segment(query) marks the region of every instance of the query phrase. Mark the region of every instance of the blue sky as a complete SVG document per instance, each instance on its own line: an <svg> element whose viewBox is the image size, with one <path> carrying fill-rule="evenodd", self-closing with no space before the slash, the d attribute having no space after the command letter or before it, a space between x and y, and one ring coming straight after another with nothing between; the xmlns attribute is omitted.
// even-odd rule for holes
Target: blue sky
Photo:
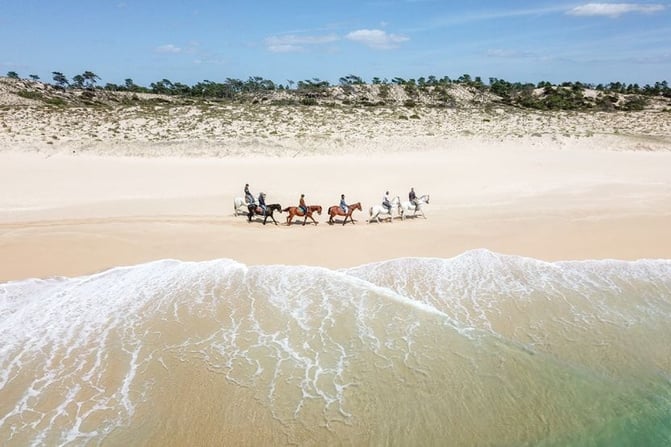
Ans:
<svg viewBox="0 0 671 447"><path fill-rule="evenodd" d="M258 76L281 83L317 78L334 83L341 77L352 73L369 81L376 76L380 78L435 76L456 78L463 74L525 82L552 81L578 81L594 83L617 81L642 84L671 79L671 3L635 2L512 1L376 0L341 0L336 2L175 0L157 1L115 0L72 1L68 0L0 0L0 76L15 70L22 78L34 74L51 83L53 70L62 72L69 78L88 69L101 77L100 83L123 83L127 77L144 86L164 78L191 85L202 80L220 81Z"/></svg>

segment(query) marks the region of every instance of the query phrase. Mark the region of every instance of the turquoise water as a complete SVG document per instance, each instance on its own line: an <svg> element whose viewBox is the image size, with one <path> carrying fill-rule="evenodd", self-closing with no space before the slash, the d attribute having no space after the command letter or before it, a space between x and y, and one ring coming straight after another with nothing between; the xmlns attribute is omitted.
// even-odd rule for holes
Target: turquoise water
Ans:
<svg viewBox="0 0 671 447"><path fill-rule="evenodd" d="M87 277L20 281L0 284L0 438L4 445L281 445L383 445L588 446L671 445L671 260L547 262L477 250L450 259L406 258L341 270L302 266L247 266L228 259L197 263L168 260L111 270Z"/></svg>

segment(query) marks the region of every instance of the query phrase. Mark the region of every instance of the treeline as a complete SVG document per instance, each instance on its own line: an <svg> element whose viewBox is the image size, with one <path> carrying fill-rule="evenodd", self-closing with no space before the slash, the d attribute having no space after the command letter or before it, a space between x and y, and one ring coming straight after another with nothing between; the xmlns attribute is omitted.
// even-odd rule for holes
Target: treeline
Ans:
<svg viewBox="0 0 671 447"><path fill-rule="evenodd" d="M412 101L422 94L446 103L450 100L449 87L453 85L465 86L474 92L488 93L498 96L503 103L529 108L556 110L577 110L597 107L603 110L621 109L630 110L644 109L650 98L657 97L671 98L671 89L666 81L657 82L653 85L628 84L620 82L613 82L597 85L579 82L564 82L558 85L543 81L536 84L530 83L511 82L496 78L489 78L486 83L479 76L473 77L466 73L454 80L447 76L440 77L432 76L407 79L396 77L391 79L375 77L368 83L362 78L352 74L339 78L337 85L315 78L295 82L290 80L284 85L256 76L250 77L246 80L227 78L222 82L203 80L193 85L189 85L164 79L151 83L148 87L137 85L130 77L122 84L108 83L99 86L100 77L89 70L68 79L62 72L52 72L53 85L61 89L102 89L107 91L145 93L214 99L240 99L246 96L285 91L300 95L304 104L317 103L315 98L328 95L332 87L339 87L347 93L353 92L356 86L377 85L380 97L384 99L389 93L389 87L393 85L401 86ZM587 89L597 91L597 97L588 97L584 94ZM6 74L11 78L21 78L13 71ZM37 75L28 75L31 80L40 80ZM628 95L624 101L618 95Z"/></svg>

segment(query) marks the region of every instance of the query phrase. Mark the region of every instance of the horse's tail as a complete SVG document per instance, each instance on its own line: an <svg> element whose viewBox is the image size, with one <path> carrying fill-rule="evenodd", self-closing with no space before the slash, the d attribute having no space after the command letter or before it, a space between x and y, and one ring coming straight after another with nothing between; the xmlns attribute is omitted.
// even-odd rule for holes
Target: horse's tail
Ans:
<svg viewBox="0 0 671 447"><path fill-rule="evenodd" d="M372 216L373 212L373 207L370 207L369 210L369 215Z"/></svg>

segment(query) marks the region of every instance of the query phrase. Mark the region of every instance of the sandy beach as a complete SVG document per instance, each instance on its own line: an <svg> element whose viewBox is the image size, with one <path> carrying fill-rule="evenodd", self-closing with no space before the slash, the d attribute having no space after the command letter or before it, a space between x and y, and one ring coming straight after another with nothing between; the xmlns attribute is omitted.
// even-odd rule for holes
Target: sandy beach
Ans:
<svg viewBox="0 0 671 447"><path fill-rule="evenodd" d="M399 257L450 257L477 248L547 260L671 258L671 153L663 138L653 149L641 150L630 136L561 136L562 129L549 128L549 135L533 138L441 135L414 138L372 137L335 155L331 149L307 156L269 154L223 157L215 155L222 145L212 147L212 156L159 156L154 149L143 156L128 156L127 150L102 142L85 152L28 143L4 142L0 157L0 256L3 260L0 281L39 277L84 275L121 265L130 265L160 259L199 260L229 258L248 264L314 265L339 268ZM309 204L336 205L342 192L350 203L361 202L364 210L354 212L355 225L328 225L326 213L317 217L319 225L286 224L286 213L278 215L278 226L234 215L233 198L241 197L244 184L249 183L253 193L266 192L268 202L294 207L303 192ZM367 223L370 206L379 204L385 191L406 201L410 187L431 197L424 209L427 218L393 219L393 223Z"/></svg>
<svg viewBox="0 0 671 447"><path fill-rule="evenodd" d="M11 445L101 443L108 445L446 445L560 445L669 444L669 319L671 315L671 130L666 109L652 109L637 113L580 113L482 109L311 107L214 104L204 107L160 104L161 110L121 106L51 108L25 105L0 108L0 337L7 343L0 359L0 437ZM286 213L277 214L278 225L234 214L234 202L248 182L255 196L264 191L268 205L296 206L302 193L309 205L333 206L344 193L349 204L362 203L353 223L329 225L326 213L316 217L319 225L286 224ZM422 216L368 223L370 207L379 205L385 191L406 201L410 188L430 198Z"/></svg>

